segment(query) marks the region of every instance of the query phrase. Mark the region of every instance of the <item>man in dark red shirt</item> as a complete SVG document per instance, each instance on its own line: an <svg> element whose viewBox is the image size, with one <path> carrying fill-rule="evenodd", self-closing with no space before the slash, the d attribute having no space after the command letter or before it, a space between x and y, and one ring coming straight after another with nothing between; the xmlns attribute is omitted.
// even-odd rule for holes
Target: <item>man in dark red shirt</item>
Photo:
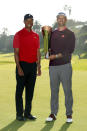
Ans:
<svg viewBox="0 0 87 131"><path fill-rule="evenodd" d="M36 75L41 75L40 57L40 46L39 35L32 31L33 21L33 16L31 14L27 14L24 16L24 20L25 28L24 28L15 34L13 42L14 54L16 65L16 82L17 80L16 89L16 119L21 121L25 119L26 118L31 120L35 120L37 118L33 116L32 117L31 112L32 102L34 90L36 78ZM23 101L22 96L24 88L25 86L25 105L24 116L23 113Z"/></svg>
<svg viewBox="0 0 87 131"><path fill-rule="evenodd" d="M73 103L72 88L72 71L71 60L71 56L74 50L75 46L75 36L73 32L68 29L67 29L66 25L67 19L66 14L62 12L60 12L57 16L58 27L59 28L52 32L50 43L50 46L51 54L49 58L50 59L49 68L50 79L51 95L51 112L50 116L45 120L47 121L51 121L56 120L56 116L58 112L59 104L59 90L60 82L62 83L65 96L65 104L66 110L67 122L72 122L72 112L73 114L72 107Z"/></svg>

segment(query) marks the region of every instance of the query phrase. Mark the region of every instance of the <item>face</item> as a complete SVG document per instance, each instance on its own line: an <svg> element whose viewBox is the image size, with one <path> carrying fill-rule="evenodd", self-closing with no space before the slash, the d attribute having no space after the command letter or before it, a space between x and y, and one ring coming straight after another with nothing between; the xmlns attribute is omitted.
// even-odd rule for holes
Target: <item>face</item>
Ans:
<svg viewBox="0 0 87 131"><path fill-rule="evenodd" d="M66 25L67 19L65 16L61 15L59 16L58 16L57 20L59 28L60 27L62 27Z"/></svg>
<svg viewBox="0 0 87 131"><path fill-rule="evenodd" d="M24 22L26 28L32 28L33 24L33 19L29 18L28 20L27 18Z"/></svg>

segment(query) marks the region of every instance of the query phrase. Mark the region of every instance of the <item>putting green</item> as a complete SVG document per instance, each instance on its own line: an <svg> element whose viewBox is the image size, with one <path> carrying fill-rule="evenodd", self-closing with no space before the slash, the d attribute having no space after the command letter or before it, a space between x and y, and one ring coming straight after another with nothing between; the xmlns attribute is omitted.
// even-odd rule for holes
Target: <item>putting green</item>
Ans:
<svg viewBox="0 0 87 131"><path fill-rule="evenodd" d="M0 131L51 131L87 131L87 112L86 114L87 108L87 64L86 59L84 60L79 60L75 57L74 56L72 61L73 67L73 95L74 99L73 112L73 118L74 122L71 124L69 124L65 123L66 119L65 112L64 99L64 95L63 91L62 86L60 86L59 101L59 111L57 116L57 120L54 122L49 123L45 123L45 120L48 116L50 112L50 93L49 80L48 61L46 60L42 60L42 76L37 78L34 95L33 103L32 114L37 116L37 120L33 122L34 121L19 122L15 120L15 87L16 83L15 76L15 67L14 60L12 54L11 55L9 58L9 54L6 58L5 56L7 55L0 56L0 102ZM3 61L8 61L7 63Z"/></svg>

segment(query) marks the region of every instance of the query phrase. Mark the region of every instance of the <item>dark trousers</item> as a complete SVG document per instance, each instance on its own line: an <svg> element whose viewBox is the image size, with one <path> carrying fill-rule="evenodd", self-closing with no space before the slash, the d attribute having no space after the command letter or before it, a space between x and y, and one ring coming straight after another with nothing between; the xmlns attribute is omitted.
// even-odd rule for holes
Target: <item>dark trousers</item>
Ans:
<svg viewBox="0 0 87 131"><path fill-rule="evenodd" d="M35 83L36 79L37 66L36 63L30 63L24 62L20 62L21 67L24 73L24 76L19 76L17 66L16 69L16 82L17 80L16 89L16 93L15 97L16 103L16 115L18 116L23 115L23 100L22 96L24 88L25 86L25 109L24 111L25 115L29 115L31 113L32 103L33 96Z"/></svg>

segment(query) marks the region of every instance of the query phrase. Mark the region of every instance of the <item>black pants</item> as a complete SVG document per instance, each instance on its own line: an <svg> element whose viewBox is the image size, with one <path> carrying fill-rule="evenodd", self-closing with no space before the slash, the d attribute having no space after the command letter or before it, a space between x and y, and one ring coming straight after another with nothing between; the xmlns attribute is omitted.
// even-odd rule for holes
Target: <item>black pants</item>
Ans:
<svg viewBox="0 0 87 131"><path fill-rule="evenodd" d="M17 66L16 69L16 79L17 83L16 88L16 94L15 98L16 102L16 115L19 116L23 114L23 100L22 96L24 88L25 86L25 108L24 112L26 116L27 115L31 113L32 103L33 96L35 83L36 79L37 66L36 63L30 63L24 62L20 62L21 68L23 69L24 75L25 76L19 76Z"/></svg>

